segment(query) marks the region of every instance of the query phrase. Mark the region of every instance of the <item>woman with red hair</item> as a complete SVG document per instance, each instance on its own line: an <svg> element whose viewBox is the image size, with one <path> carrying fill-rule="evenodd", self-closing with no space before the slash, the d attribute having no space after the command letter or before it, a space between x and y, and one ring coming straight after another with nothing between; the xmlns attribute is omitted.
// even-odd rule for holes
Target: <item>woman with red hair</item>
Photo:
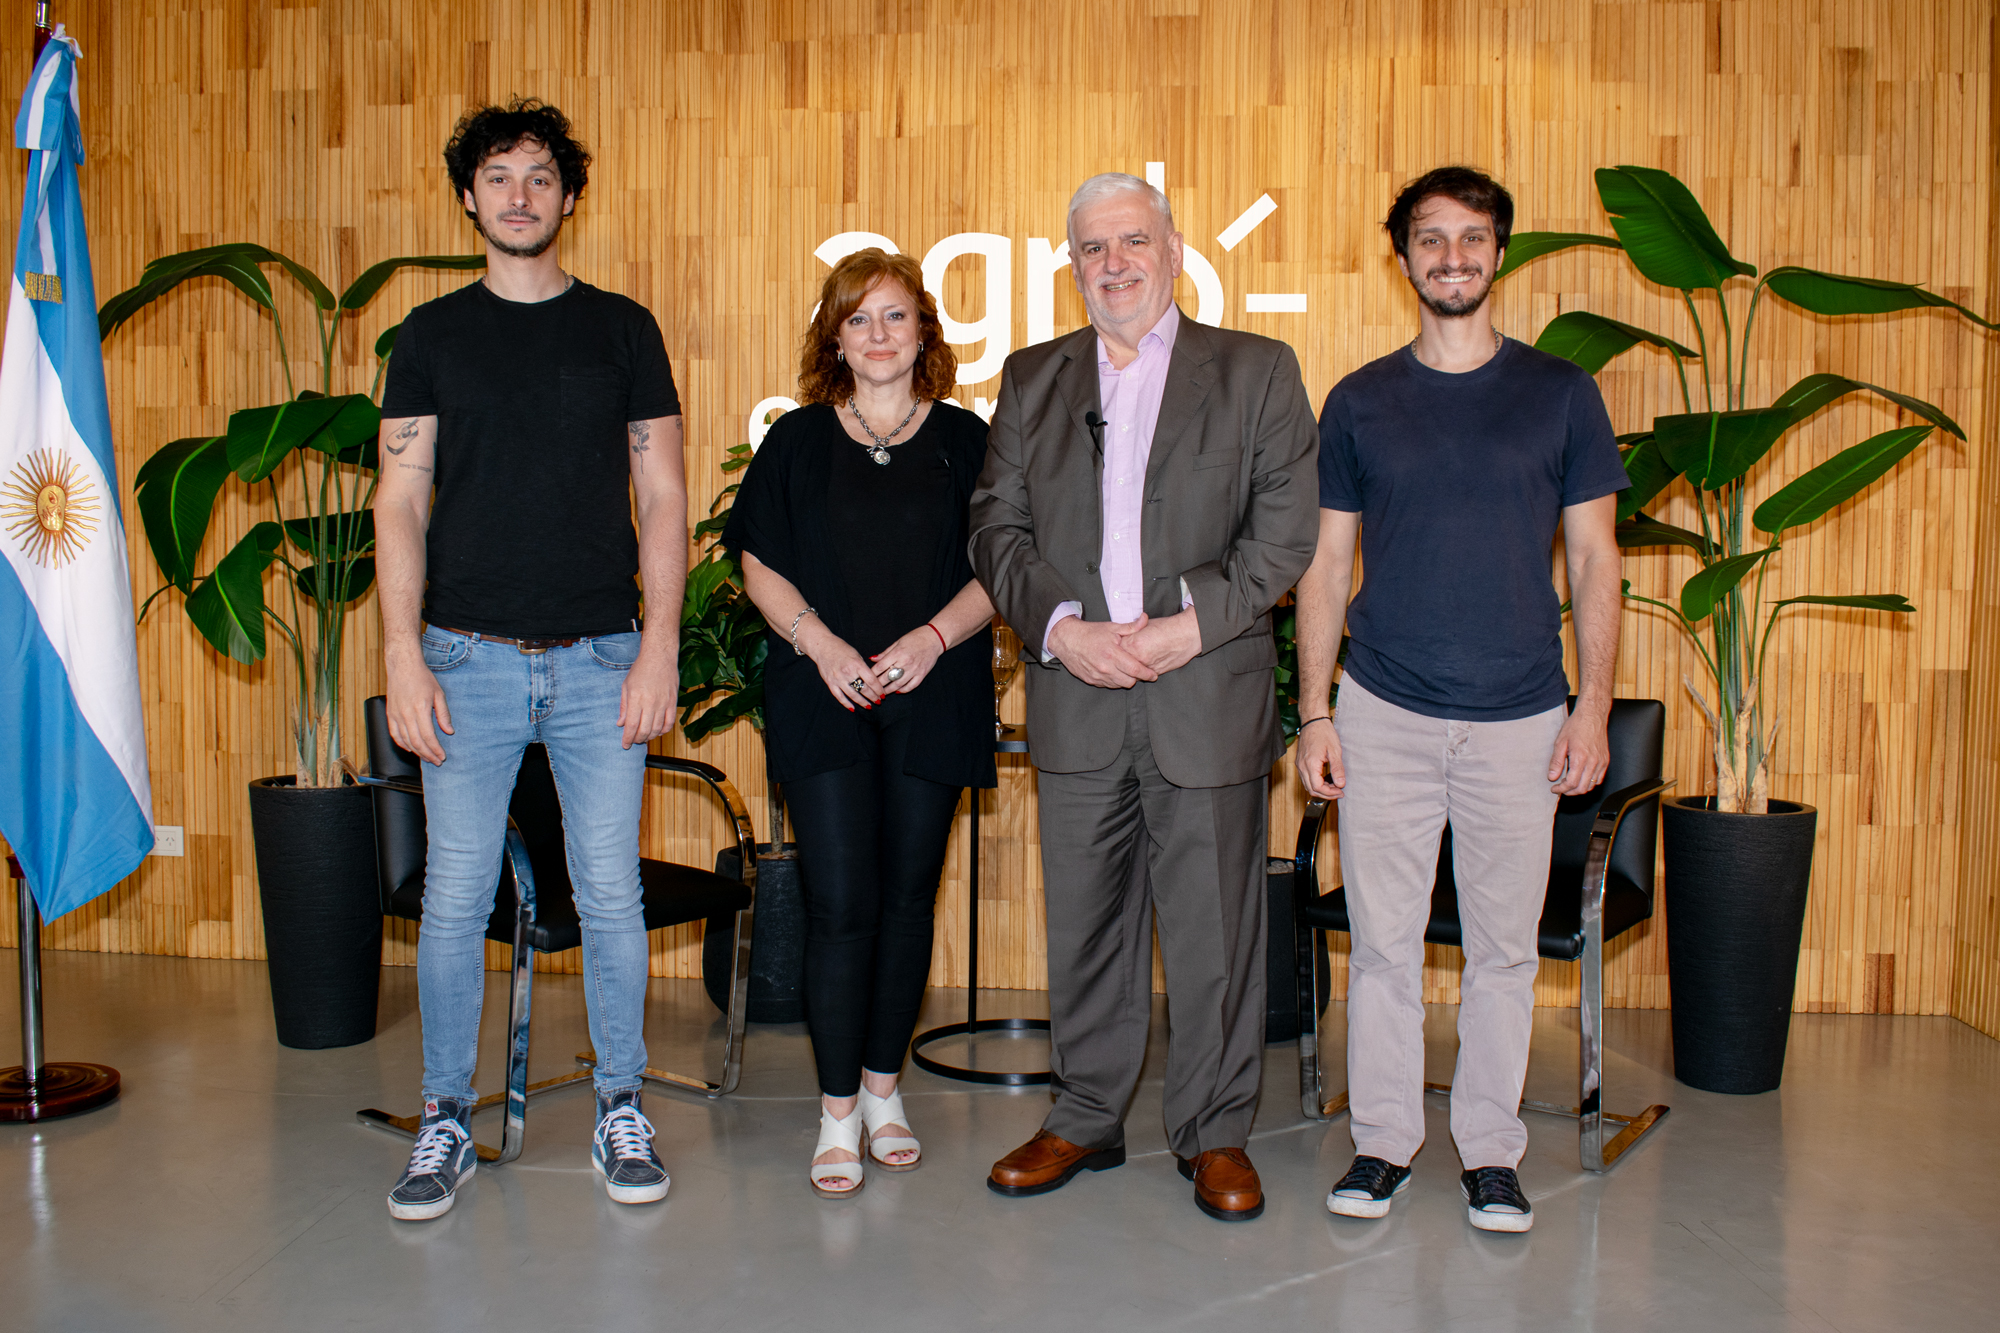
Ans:
<svg viewBox="0 0 2000 1333"><path fill-rule="evenodd" d="M915 261L871 248L846 256L830 272L800 351L799 407L775 423L746 472L723 539L742 563L747 590L769 626L764 682L765 738L772 774L784 787L799 845L808 920L804 996L822 1097L821 1133L808 1177L816 1194L840 1198L860 1190L868 1163L895 1172L918 1166L921 1152L896 1087L929 972L935 901L951 822L963 788L994 786L990 603L967 557L967 504L983 465L987 426L948 399L957 368Z"/></svg>

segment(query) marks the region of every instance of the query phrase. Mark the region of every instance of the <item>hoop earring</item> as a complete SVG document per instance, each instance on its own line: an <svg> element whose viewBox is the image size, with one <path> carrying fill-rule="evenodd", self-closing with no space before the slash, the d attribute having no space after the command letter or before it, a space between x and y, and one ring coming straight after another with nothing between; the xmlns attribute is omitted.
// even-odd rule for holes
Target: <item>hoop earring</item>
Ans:
<svg viewBox="0 0 2000 1333"><path fill-rule="evenodd" d="M836 356L838 361L844 363L845 358L844 349L836 349Z"/></svg>

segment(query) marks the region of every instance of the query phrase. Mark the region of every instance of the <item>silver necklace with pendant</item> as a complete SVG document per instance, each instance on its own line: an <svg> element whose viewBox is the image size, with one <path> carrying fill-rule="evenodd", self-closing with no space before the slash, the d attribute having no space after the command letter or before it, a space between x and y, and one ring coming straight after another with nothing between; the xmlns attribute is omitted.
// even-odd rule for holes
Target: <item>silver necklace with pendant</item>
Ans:
<svg viewBox="0 0 2000 1333"><path fill-rule="evenodd" d="M914 399L910 409L900 424L885 436L876 435L859 410L855 398L850 396L850 412L873 443L861 446L878 466L887 466L891 460L889 449L891 443L909 423L923 400Z"/></svg>

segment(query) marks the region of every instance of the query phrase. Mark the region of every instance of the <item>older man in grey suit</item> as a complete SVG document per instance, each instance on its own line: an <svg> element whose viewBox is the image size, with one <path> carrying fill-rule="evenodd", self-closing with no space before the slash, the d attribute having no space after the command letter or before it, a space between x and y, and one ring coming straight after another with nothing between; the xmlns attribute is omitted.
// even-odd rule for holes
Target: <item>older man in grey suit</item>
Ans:
<svg viewBox="0 0 2000 1333"><path fill-rule="evenodd" d="M1244 1150L1258 1097L1265 1010L1267 771L1282 752L1273 696L1272 606L1309 565L1316 537L1316 429L1293 350L1271 338L1205 327L1183 317L1172 299L1183 251L1165 195L1137 177L1111 174L1087 180L1071 201L1068 229L1073 272L1092 326L1015 354L1006 362L983 475L971 506L972 562L1000 611L1029 646L1028 723L1040 781L1055 1103L1039 1134L994 1165L988 1186L1006 1196L1038 1194L1124 1161L1123 1120L1140 1071L1150 1016L1150 927L1156 923L1166 970L1171 1027L1163 1109L1170 1144L1203 1212L1226 1221L1253 1218L1264 1208L1260 1182Z"/></svg>

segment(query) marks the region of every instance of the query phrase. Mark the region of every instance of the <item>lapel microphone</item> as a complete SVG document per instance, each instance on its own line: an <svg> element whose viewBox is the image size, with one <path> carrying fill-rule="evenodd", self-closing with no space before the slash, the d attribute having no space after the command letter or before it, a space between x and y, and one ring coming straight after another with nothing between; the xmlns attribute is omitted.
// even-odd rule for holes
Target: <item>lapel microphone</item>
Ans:
<svg viewBox="0 0 2000 1333"><path fill-rule="evenodd" d="M1086 413L1085 422L1091 434L1094 450L1097 454L1101 456L1103 449L1102 433L1106 424L1104 420L1094 409Z"/></svg>

